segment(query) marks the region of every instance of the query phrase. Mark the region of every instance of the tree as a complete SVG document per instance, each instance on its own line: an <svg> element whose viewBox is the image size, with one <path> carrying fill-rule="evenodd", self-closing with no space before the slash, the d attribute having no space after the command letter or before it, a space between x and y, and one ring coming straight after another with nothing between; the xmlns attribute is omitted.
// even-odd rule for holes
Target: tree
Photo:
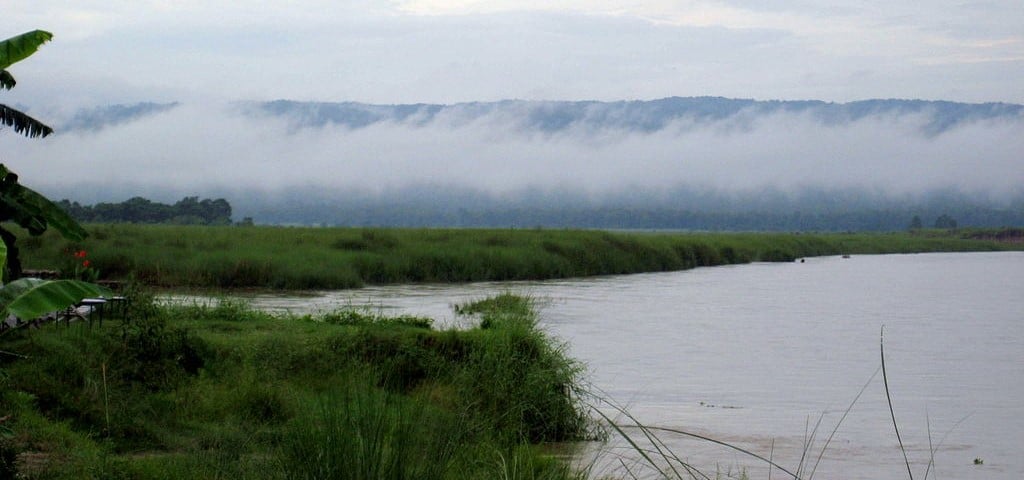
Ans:
<svg viewBox="0 0 1024 480"><path fill-rule="evenodd" d="M64 211L44 196L20 184L17 175L0 162L0 222L13 221L33 235L40 235L50 226L54 227L61 235L70 240L77 241L83 240L88 233ZM32 55L46 42L52 39L52 33L36 30L0 42L0 90L9 90L17 84L14 78L7 70L11 65ZM52 128L16 109L0 104L0 127L12 128L17 133L30 138L45 137L53 132ZM6 247L6 275L10 280L21 276L21 267L15 242L16 238L12 232L0 227L0 235Z"/></svg>
<svg viewBox="0 0 1024 480"><path fill-rule="evenodd" d="M912 230L919 230L923 228L923 225L922 220L919 215L914 215L910 224L909 229Z"/></svg>
<svg viewBox="0 0 1024 480"><path fill-rule="evenodd" d="M946 214L942 214L935 220L934 228L941 229L956 229L958 225L957 221L948 215Z"/></svg>

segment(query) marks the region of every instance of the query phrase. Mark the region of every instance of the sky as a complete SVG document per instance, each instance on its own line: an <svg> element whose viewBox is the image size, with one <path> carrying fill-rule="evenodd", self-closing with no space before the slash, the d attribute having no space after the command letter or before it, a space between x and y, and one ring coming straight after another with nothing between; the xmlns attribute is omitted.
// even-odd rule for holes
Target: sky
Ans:
<svg viewBox="0 0 1024 480"><path fill-rule="evenodd" d="M725 189L827 187L878 189L898 194L948 188L1006 196L1024 194L1024 119L966 124L937 136L920 135L921 117L868 118L843 126L826 126L799 115L776 115L737 129L719 123L645 133L567 131L550 137L516 131L512 120L494 117L468 123L384 124L359 130L331 127L294 132L279 119L243 117L230 106L240 100L354 101L381 104L529 100L627 100L693 96L845 102L877 98L1024 103L1024 9L1019 0L933 0L926 3L888 0L559 0L306 0L302 1L122 0L2 0L0 39L38 28L54 32L54 39L32 57L9 68L19 82L15 90L0 93L0 99L56 124L80 108L139 102L182 102L183 107L136 122L95 132L60 133L40 141L0 131L0 160L47 194L61 198L90 191L144 196L158 186L172 196L204 194L225 186L261 188L399 188L410 185L470 185L495 192L535 187L596 192L627 188L671 188L680 184Z"/></svg>
<svg viewBox="0 0 1024 480"><path fill-rule="evenodd" d="M1024 9L1018 0L933 0L926 2L867 0L812 1L808 0L489 0L306 0L302 1L118 0L3 0L3 37L38 28L54 32L55 40L30 60L12 69L23 85L11 96L26 104L90 105L148 100L261 100L280 99L385 103L445 103L507 99L588 100L652 99L673 96L719 96L763 99L815 99L842 102L872 98L914 98L977 102L1024 102Z"/></svg>

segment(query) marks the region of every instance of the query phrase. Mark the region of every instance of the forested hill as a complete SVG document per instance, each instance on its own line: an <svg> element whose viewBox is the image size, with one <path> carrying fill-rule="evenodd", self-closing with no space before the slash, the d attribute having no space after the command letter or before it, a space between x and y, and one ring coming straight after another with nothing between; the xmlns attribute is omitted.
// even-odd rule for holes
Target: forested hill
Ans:
<svg viewBox="0 0 1024 480"><path fill-rule="evenodd" d="M286 100L263 102L243 102L235 104L235 112L247 116L268 116L286 119L295 129L336 125L357 129L385 122L422 125L438 122L458 125L494 115L513 119L524 130L554 133L576 127L592 130L606 129L651 133L683 121L698 125L730 119L746 121L762 116L781 114L801 114L827 125L843 125L871 117L919 116L923 119L921 128L924 135L938 135L954 127L974 121L1005 118L1018 120L1024 116L1024 105L1001 103L962 103L958 102L893 99L877 99L840 103L811 100L760 100L717 97L671 97L662 99L603 102L599 101L540 101L512 100L447 104L411 104L385 105L354 102L305 102ZM81 110L61 124L57 131L96 130L133 121L180 107L179 103L140 103L132 105L110 105Z"/></svg>
<svg viewBox="0 0 1024 480"><path fill-rule="evenodd" d="M210 225L224 225L231 224L232 207L227 200L220 198L213 200L190 196L170 205L152 201L141 197L135 197L119 203L98 203L94 205L84 205L64 199L56 203L78 221L94 223L124 223Z"/></svg>
<svg viewBox="0 0 1024 480"><path fill-rule="evenodd" d="M959 124L974 120L1023 116L1023 105L999 103L971 104L943 101L903 100L869 100L846 103L834 103L819 101L762 101L716 97L671 97L649 101L626 101L608 102L586 101L523 101L479 102L444 105L435 104L377 105L349 102L342 103L279 101L249 104L251 111L286 117L300 126L344 125L355 129L381 122L403 122L426 123L434 121L468 121L491 114L508 114L519 118L520 127L551 133L577 126L589 129L611 129L649 132L658 131L681 119L698 123L721 120L742 115L756 116L788 113L806 114L825 124L843 124L874 116L920 115L926 118L922 128L926 134L939 134Z"/></svg>

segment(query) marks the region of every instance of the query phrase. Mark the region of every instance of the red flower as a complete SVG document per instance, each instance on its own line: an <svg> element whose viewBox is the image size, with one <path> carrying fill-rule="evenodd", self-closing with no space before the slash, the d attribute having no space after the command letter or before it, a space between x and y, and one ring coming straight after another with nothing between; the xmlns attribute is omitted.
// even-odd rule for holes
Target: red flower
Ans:
<svg viewBox="0 0 1024 480"><path fill-rule="evenodd" d="M82 263L83 267L88 268L90 265L90 261L88 260L84 260Z"/></svg>
<svg viewBox="0 0 1024 480"><path fill-rule="evenodd" d="M77 258L84 258L87 256L87 252L85 250L82 250L78 251L73 255Z"/></svg>

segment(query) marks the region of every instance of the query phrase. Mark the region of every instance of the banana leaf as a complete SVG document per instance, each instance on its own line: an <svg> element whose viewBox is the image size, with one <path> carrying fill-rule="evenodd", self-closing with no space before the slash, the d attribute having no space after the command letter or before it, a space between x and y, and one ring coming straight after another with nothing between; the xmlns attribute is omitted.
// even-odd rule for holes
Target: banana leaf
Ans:
<svg viewBox="0 0 1024 480"><path fill-rule="evenodd" d="M0 71L17 62L26 58L36 52L43 44L52 39L52 33L40 30L36 30L0 41Z"/></svg>
<svg viewBox="0 0 1024 480"><path fill-rule="evenodd" d="M105 296L112 294L108 289L94 284L75 280L44 280L33 278L23 278L9 283L0 288L0 304L3 308L3 316L13 315L24 320L37 318L48 313L63 310L79 302L85 298Z"/></svg>
<svg viewBox="0 0 1024 480"><path fill-rule="evenodd" d="M65 211L44 196L29 188L17 183L17 175L7 169L4 165L0 163L0 221L12 220L35 235L42 233L48 226L52 226L66 239L73 241L80 241L89 235L87 231Z"/></svg>
<svg viewBox="0 0 1024 480"><path fill-rule="evenodd" d="M53 133L52 128L33 118L17 110L0 103L0 124L13 128L16 133L21 134L30 138L39 137L45 137Z"/></svg>

